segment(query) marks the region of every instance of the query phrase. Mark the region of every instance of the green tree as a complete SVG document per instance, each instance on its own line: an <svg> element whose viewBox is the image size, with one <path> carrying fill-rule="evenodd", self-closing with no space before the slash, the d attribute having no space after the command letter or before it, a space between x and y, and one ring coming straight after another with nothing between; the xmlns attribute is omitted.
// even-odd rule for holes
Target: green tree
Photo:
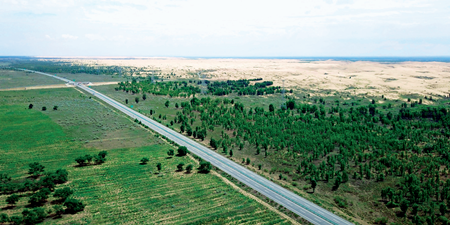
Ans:
<svg viewBox="0 0 450 225"><path fill-rule="evenodd" d="M230 149L229 154L230 157L233 157L233 151L234 150Z"/></svg>
<svg viewBox="0 0 450 225"><path fill-rule="evenodd" d="M32 109L33 108L33 104L29 104L29 109Z"/></svg>
<svg viewBox="0 0 450 225"><path fill-rule="evenodd" d="M247 158L246 160L246 164L249 165L251 162L250 158Z"/></svg>
<svg viewBox="0 0 450 225"><path fill-rule="evenodd" d="M3 213L1 213L0 216L0 223L6 223L10 221L10 220L7 214Z"/></svg>
<svg viewBox="0 0 450 225"><path fill-rule="evenodd" d="M157 166L158 171L161 171L162 167L162 164L161 163L157 163L156 168Z"/></svg>
<svg viewBox="0 0 450 225"><path fill-rule="evenodd" d="M410 204L408 200L406 199L402 199L400 202L400 208L404 216L406 215L409 205Z"/></svg>
<svg viewBox="0 0 450 225"><path fill-rule="evenodd" d="M139 103L139 97L135 97L135 102L138 103Z"/></svg>
<svg viewBox="0 0 450 225"><path fill-rule="evenodd" d="M80 165L78 166L82 166L86 165L86 161L87 161L85 156L80 156L76 158L75 157L75 161Z"/></svg>
<svg viewBox="0 0 450 225"><path fill-rule="evenodd" d="M178 156L186 156L188 152L188 151L187 147L183 146L180 146L178 149Z"/></svg>
<svg viewBox="0 0 450 225"><path fill-rule="evenodd" d="M55 110L58 110L58 106L54 106L53 109L53 110L57 111Z"/></svg>
<svg viewBox="0 0 450 225"><path fill-rule="evenodd" d="M143 157L141 160L141 164L146 165L144 164L148 164L146 163L150 160L146 157Z"/></svg>
<svg viewBox="0 0 450 225"><path fill-rule="evenodd" d="M202 161L200 164L199 171L201 173L209 173L212 168L212 167L211 163L206 161Z"/></svg>
<svg viewBox="0 0 450 225"><path fill-rule="evenodd" d="M447 206L442 202L439 207L439 210L442 216L444 216L446 214L447 210Z"/></svg>
<svg viewBox="0 0 450 225"><path fill-rule="evenodd" d="M143 100L146 100L147 99L147 95L144 93L142 97Z"/></svg>
<svg viewBox="0 0 450 225"><path fill-rule="evenodd" d="M179 108L179 104L177 103L175 103L175 107L178 108Z"/></svg>
<svg viewBox="0 0 450 225"><path fill-rule="evenodd" d="M42 107L42 111L46 111L47 108L44 106Z"/></svg>
<svg viewBox="0 0 450 225"><path fill-rule="evenodd" d="M61 216L64 212L64 208L60 205L53 205L53 210L54 210L56 215L58 216L56 217L61 217Z"/></svg>
<svg viewBox="0 0 450 225"><path fill-rule="evenodd" d="M63 205L67 208L66 209L65 211L69 213L76 213L84 210L85 205L79 200L71 198L67 198L69 199L66 199Z"/></svg>
<svg viewBox="0 0 450 225"><path fill-rule="evenodd" d="M13 194L8 197L6 199L7 204L14 205L16 204L19 199L19 195L15 194Z"/></svg>
<svg viewBox="0 0 450 225"><path fill-rule="evenodd" d="M186 164L182 163L179 163L177 166L178 171L183 171L183 166Z"/></svg>
<svg viewBox="0 0 450 225"><path fill-rule="evenodd" d="M167 100L164 105L167 107L165 108L168 108L170 104L171 103Z"/></svg>
<svg viewBox="0 0 450 225"><path fill-rule="evenodd" d="M125 99L125 103L128 104L128 99Z"/></svg>
<svg viewBox="0 0 450 225"><path fill-rule="evenodd" d="M170 150L169 149L167 153L169 157L173 157L174 155L174 151L175 150L171 149Z"/></svg>
<svg viewBox="0 0 450 225"><path fill-rule="evenodd" d="M313 178L312 180L311 178L311 186L313 190L313 194L315 191L315 189L317 185L317 181Z"/></svg>
<svg viewBox="0 0 450 225"><path fill-rule="evenodd" d="M213 138L211 138L210 142L210 146L215 149L217 149L217 143L215 139Z"/></svg>
<svg viewBox="0 0 450 225"><path fill-rule="evenodd" d="M270 104L269 106L269 110L270 112L274 112L275 109L273 104Z"/></svg>
<svg viewBox="0 0 450 225"><path fill-rule="evenodd" d="M42 174L44 171L45 167L39 163L37 162L33 162L35 163L30 163L29 166L30 167L28 173L34 176L38 176Z"/></svg>
<svg viewBox="0 0 450 225"><path fill-rule="evenodd" d="M10 222L13 222L11 223L17 225L22 223L23 222L23 218L20 216L11 216L10 218Z"/></svg>
<svg viewBox="0 0 450 225"><path fill-rule="evenodd" d="M342 180L340 176L341 175L338 175L335 180L335 182L334 187L336 191L339 187L341 183L341 179Z"/></svg>
<svg viewBox="0 0 450 225"><path fill-rule="evenodd" d="M61 201L65 201L67 198L73 194L73 190L72 190L68 187L64 187L66 188L58 189L57 189L53 195L55 198L59 198Z"/></svg>
<svg viewBox="0 0 450 225"><path fill-rule="evenodd" d="M191 164L189 164L186 168L187 173L191 173L192 169L193 169L193 165Z"/></svg>

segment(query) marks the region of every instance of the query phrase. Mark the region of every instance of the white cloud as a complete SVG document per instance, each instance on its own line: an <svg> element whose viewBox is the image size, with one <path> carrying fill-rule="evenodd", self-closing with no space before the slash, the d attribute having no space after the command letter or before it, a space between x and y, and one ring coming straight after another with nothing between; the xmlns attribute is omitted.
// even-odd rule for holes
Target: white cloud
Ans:
<svg viewBox="0 0 450 225"><path fill-rule="evenodd" d="M73 36L68 34L62 34L61 37L65 39L75 40L79 38L77 36Z"/></svg>
<svg viewBox="0 0 450 225"><path fill-rule="evenodd" d="M97 34L86 34L85 37L92 41L103 41L106 39L102 36Z"/></svg>

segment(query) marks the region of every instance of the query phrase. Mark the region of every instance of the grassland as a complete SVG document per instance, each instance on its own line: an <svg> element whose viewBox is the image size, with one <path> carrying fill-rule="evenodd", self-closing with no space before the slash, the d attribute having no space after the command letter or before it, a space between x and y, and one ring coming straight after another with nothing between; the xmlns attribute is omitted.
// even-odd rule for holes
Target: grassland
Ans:
<svg viewBox="0 0 450 225"><path fill-rule="evenodd" d="M8 70L0 70L0 89L5 89L23 87L37 86L57 84L63 84L63 82L62 81L45 76L42 76L35 74L27 72Z"/></svg>
<svg viewBox="0 0 450 225"><path fill-rule="evenodd" d="M53 171L59 168L66 168L69 173L69 182L61 186L68 186L75 190L75 198L80 199L87 205L83 212L73 215L65 215L59 219L47 218L43 224L101 224L124 223L153 224L157 223L174 224L196 223L201 224L282 224L290 222L269 210L256 201L240 193L213 174L207 174L176 172L176 165L181 162L196 165L196 161L188 157L179 157L167 158L166 150L174 148L111 109L71 88L56 89L0 92L0 155L0 170L16 179L26 179L28 163L37 161L44 165L47 171ZM76 168L74 158L81 155L97 153L100 149L109 151L106 164ZM5 208L6 195L0 196L1 213L17 215L26 207L29 193L25 193L14 209ZM140 165L139 160L143 157L148 157L151 161L146 165ZM158 174L155 165L158 161L163 164L163 170ZM43 207L50 208L52 197ZM32 110L27 109L30 102L34 105ZM43 106L47 106L47 111L41 111ZM51 110L56 104L59 110Z"/></svg>

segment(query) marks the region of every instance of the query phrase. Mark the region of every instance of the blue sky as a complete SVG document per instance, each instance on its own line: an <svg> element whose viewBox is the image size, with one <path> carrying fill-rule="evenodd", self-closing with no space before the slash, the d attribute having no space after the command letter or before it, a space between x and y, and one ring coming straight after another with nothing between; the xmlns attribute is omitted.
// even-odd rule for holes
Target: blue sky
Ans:
<svg viewBox="0 0 450 225"><path fill-rule="evenodd" d="M51 56L236 56L244 57L249 56L450 56L450 0L321 0L263 1L229 0L225 1L181 0L150 1L100 0L95 1L83 0L0 0L0 55Z"/></svg>

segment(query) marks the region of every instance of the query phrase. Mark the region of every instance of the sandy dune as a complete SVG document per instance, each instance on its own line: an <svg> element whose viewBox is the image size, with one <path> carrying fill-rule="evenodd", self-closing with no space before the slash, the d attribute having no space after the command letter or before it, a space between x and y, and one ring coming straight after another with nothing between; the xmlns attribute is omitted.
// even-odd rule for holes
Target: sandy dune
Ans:
<svg viewBox="0 0 450 225"><path fill-rule="evenodd" d="M304 89L320 91L330 91L330 95L337 91L343 91L355 94L382 95L392 98L405 94L433 95L433 97L450 96L450 63L434 62L418 62L384 63L360 61L356 62L342 61L312 61L269 59L194 59L172 58L137 58L124 60L116 59L78 59L74 61L90 64L94 62L105 65L114 65L144 67L161 70L165 74L173 72L182 78L193 78L197 76L188 73L203 70L209 79L240 79L261 78L274 81L275 85L282 85L282 80L285 80L285 87L295 89Z"/></svg>

